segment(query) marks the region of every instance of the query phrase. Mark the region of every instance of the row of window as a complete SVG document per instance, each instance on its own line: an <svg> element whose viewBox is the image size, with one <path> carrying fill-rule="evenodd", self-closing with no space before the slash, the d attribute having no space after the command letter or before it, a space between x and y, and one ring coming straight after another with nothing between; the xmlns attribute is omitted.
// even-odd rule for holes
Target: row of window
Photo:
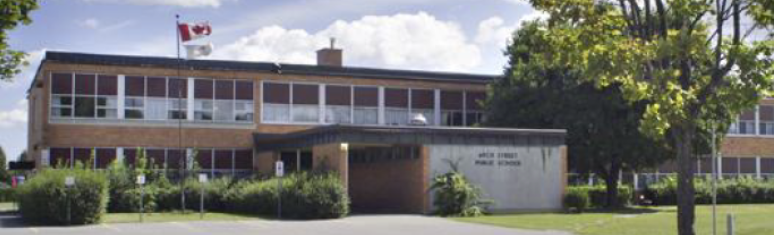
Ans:
<svg viewBox="0 0 775 235"><path fill-rule="evenodd" d="M737 121L732 123L727 133L733 134L748 135L773 135L774 120L773 119L773 105L759 105L758 108L747 110L745 111L739 116Z"/></svg>
<svg viewBox="0 0 775 235"><path fill-rule="evenodd" d="M757 173L757 163L759 166L759 171L762 173L766 173L773 174L773 158L767 158L737 157L723 157L721 160L721 173L737 173L735 174ZM711 158L701 158L691 165L693 173L712 173L713 169ZM671 161L661 165L658 170L659 173L673 173L677 172L677 163L673 161Z"/></svg>
<svg viewBox="0 0 775 235"><path fill-rule="evenodd" d="M206 148L194 150L190 160L185 160L186 150L176 149L154 148L149 148L140 150L147 160L148 167L155 169L179 169L182 167L191 168L195 162L198 169L209 170L248 170L253 169L252 149L212 149ZM54 167L71 167L77 162L98 169L103 169L108 167L110 163L116 160L120 154L117 148L50 148L49 153L49 164ZM123 161L127 164L131 166L135 165L138 154L138 149L128 148L123 148Z"/></svg>
<svg viewBox="0 0 775 235"><path fill-rule="evenodd" d="M253 92L253 82L246 80L224 79L207 79L199 78L193 79L193 87L188 88L189 79L170 77L125 76L122 82L116 75L60 73L52 73L51 78L51 116L55 118L83 118L116 119L122 117L126 119L151 120L165 120L188 119L204 122L252 122L254 113ZM123 110L119 110L118 102L122 98L124 105ZM189 108L193 109L193 117L188 117ZM189 99L193 99L193 107L189 107ZM119 89L123 89L123 96L119 95ZM193 97L188 97L189 92L193 93Z"/></svg>
<svg viewBox="0 0 775 235"><path fill-rule="evenodd" d="M262 84L263 106L262 120L266 122L293 123L335 123L378 124L380 119L379 114L380 105L384 108L384 124L389 125L407 125L415 115L422 114L426 119L428 125L437 125L435 121L436 109L440 111L439 125L448 126L471 126L482 121L483 116L481 102L485 97L484 92L446 91L440 91L437 97L435 90L427 89L393 88L384 88L382 98L378 87L297 83L265 82ZM440 106L435 105L438 98Z"/></svg>

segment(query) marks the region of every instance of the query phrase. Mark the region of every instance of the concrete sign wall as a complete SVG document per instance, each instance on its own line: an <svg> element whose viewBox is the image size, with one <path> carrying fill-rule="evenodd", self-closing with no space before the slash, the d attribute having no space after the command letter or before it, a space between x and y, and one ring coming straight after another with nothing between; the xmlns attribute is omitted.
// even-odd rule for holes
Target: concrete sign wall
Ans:
<svg viewBox="0 0 775 235"><path fill-rule="evenodd" d="M505 211L518 211L557 210L562 208L561 198L562 193L560 145L530 145L526 144L508 145L443 145L435 144L430 146L430 178L450 171L449 161L458 161L460 169L470 181L482 189L483 198L495 201L489 208L492 212ZM433 206L433 194L430 199Z"/></svg>

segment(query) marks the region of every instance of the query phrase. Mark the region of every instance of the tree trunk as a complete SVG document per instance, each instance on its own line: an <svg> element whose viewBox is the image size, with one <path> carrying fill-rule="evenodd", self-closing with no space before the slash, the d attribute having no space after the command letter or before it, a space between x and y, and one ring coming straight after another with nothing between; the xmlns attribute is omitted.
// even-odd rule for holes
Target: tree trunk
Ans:
<svg viewBox="0 0 775 235"><path fill-rule="evenodd" d="M619 165L616 161L612 161L608 174L606 174L606 208L614 208L619 206L618 197L618 188L619 178L618 180L620 170L621 170Z"/></svg>
<svg viewBox="0 0 775 235"><path fill-rule="evenodd" d="M689 127L692 125L685 125L675 128L674 133L677 154L678 174L677 203L678 211L677 215L678 225L678 235L695 235L693 226L695 218L694 186L693 181L694 175L692 171L692 164L697 164L692 161L691 155L692 149L692 144L694 136L694 128Z"/></svg>

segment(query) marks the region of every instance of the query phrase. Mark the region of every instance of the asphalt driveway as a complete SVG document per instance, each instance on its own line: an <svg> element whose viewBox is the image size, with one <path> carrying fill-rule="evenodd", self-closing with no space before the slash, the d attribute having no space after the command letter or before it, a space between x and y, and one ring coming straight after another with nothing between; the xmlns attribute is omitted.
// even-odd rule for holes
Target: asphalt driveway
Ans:
<svg viewBox="0 0 775 235"><path fill-rule="evenodd" d="M104 234L148 234L171 235L228 234L232 235L249 234L291 234L295 235L310 234L334 235L391 234L456 235L456 234L493 235L566 235L570 233L554 231L534 231L505 228L476 224L463 223L440 218L415 215L371 215L351 216L343 219L311 221L281 221L259 220L221 221L145 223L141 224L134 223L103 224L84 226L62 227L48 227L22 226L14 215L6 214L0 214L0 234L6 235L25 234L66 234L81 235Z"/></svg>

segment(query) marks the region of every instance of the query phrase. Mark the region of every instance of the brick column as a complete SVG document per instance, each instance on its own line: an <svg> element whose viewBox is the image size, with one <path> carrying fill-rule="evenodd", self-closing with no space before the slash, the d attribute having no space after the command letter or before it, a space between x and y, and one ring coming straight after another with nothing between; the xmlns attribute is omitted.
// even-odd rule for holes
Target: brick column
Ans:
<svg viewBox="0 0 775 235"><path fill-rule="evenodd" d="M564 197L567 191L568 171L567 147L566 145L562 145L561 147L560 145L560 168L561 176L560 178L561 182L560 182L562 195L560 199L561 204Z"/></svg>
<svg viewBox="0 0 775 235"><path fill-rule="evenodd" d="M344 186L348 188L348 151L349 147L348 143L332 143L328 144L318 145L312 147L313 157L313 169L325 168L327 170L337 171L340 175L340 179Z"/></svg>

